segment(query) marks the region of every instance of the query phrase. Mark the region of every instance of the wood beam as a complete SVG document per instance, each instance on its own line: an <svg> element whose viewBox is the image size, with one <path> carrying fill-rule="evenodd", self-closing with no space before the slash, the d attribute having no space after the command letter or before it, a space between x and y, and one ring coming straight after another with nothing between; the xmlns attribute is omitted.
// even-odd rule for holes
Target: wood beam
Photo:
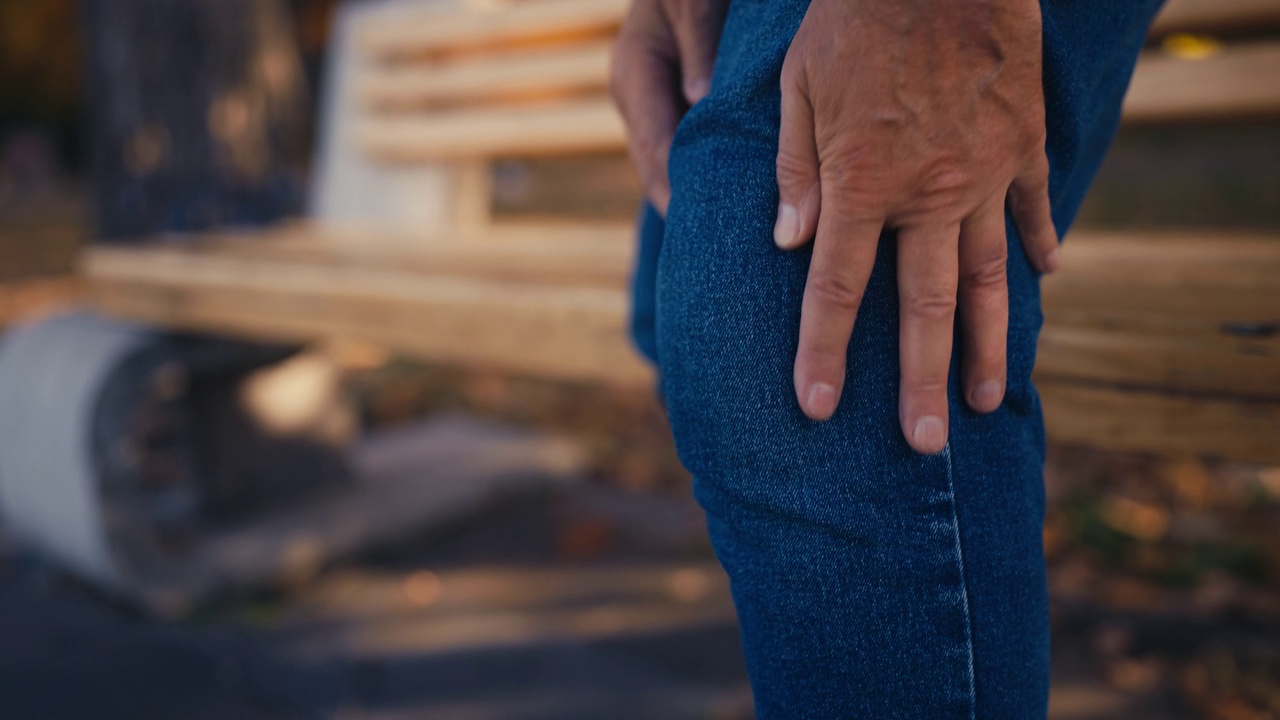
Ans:
<svg viewBox="0 0 1280 720"><path fill-rule="evenodd" d="M1278 117L1280 111L1280 42L1253 42L1227 46L1219 53L1200 59L1182 59L1154 49L1143 53L1124 104L1124 120L1129 123L1159 123L1163 122Z"/></svg>
<svg viewBox="0 0 1280 720"><path fill-rule="evenodd" d="M1178 32L1208 32L1241 29L1253 29L1270 26L1280 26L1280 0L1169 0L1155 20L1151 31L1155 37Z"/></svg>
<svg viewBox="0 0 1280 720"><path fill-rule="evenodd" d="M482 158L529 157L617 150L625 148L626 136L621 118L609 99L601 95L598 99L576 100L553 104L527 107L477 108L412 115L375 115L364 120L358 132L358 142L374 157L385 162L404 163Z"/></svg>
<svg viewBox="0 0 1280 720"><path fill-rule="evenodd" d="M1054 441L1126 451L1145 452L1184 457L1217 456L1268 464L1280 464L1280 402L1248 402L1092 387L1060 382L1039 382L1038 386L1044 409L1047 434Z"/></svg>
<svg viewBox="0 0 1280 720"><path fill-rule="evenodd" d="M494 3L489 7L475 5L459 8L455 3L392 5L372 13L357 32L357 47L371 59L380 60L404 56L435 55L530 43L560 38L611 34L622 22L630 6L630 0L539 0L535 2Z"/></svg>

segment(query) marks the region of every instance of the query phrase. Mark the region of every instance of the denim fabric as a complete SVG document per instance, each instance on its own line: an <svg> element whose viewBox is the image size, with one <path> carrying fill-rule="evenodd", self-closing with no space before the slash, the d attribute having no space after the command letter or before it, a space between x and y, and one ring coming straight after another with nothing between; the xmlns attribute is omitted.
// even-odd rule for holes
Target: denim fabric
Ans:
<svg viewBox="0 0 1280 720"><path fill-rule="evenodd" d="M1041 320L1038 279L1009 225L1010 324L1008 390L1002 408L986 417L967 410L952 372L950 445L936 457L913 454L900 433L898 417L898 306L892 233L885 233L851 344L844 399L833 421L815 424L802 414L793 395L792 374L802 295L811 254L776 250L771 234L778 200L774 169L780 114L779 75L784 56L808 6L807 0L733 0L709 97L693 108L678 128L669 164L674 194L666 226L647 212L635 306L638 345L657 349L672 429L706 515L713 544L731 580L759 718L1037 718L1046 714L1049 671L1048 605L1042 548L1044 436L1039 400L1030 378ZM1123 94L1158 0L1044 0L1045 82L1055 222L1065 233L1116 129ZM656 306L656 320L656 326L643 314Z"/></svg>
<svg viewBox="0 0 1280 720"><path fill-rule="evenodd" d="M645 204L640 211L638 219L638 245L631 286L632 296L630 311L630 334L637 350L652 363L658 364L656 325L656 290L659 256L665 230L664 220L651 205Z"/></svg>

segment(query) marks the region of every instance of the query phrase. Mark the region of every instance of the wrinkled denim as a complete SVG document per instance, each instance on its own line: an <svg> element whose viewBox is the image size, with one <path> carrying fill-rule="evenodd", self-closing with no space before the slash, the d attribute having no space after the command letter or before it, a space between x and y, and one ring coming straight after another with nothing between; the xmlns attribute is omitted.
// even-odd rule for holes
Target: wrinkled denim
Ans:
<svg viewBox="0 0 1280 720"><path fill-rule="evenodd" d="M694 477L694 493L705 510L713 545L730 578L759 718L1038 718L1046 715L1049 679L1048 601L1042 548L1044 435L1040 403L1030 378L1041 321L1039 280L1009 224L1010 309L1007 396L997 413L979 416L966 408L952 367L950 443L940 455L922 456L909 449L898 426L898 305L892 232L884 235L850 346L844 398L833 421L808 421L795 401L791 374L810 252L782 252L771 242L778 197L775 179L782 60L807 8L808 0L733 0L709 95L686 115L677 132L669 161L674 195L666 225L650 208L643 216L632 325L638 347L657 362L680 457ZM1117 129L1122 98L1158 0L1043 0L1045 82L1054 220L1064 235Z"/></svg>

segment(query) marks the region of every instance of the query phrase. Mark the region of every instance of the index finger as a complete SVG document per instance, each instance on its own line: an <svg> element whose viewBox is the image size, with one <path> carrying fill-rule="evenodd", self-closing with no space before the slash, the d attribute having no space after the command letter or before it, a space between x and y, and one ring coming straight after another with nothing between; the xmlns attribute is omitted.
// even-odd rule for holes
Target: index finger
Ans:
<svg viewBox="0 0 1280 720"><path fill-rule="evenodd" d="M851 220L839 208L838 198L828 199L824 188L824 211L819 218L812 259L803 300L799 342L794 372L795 389L802 409L811 420L827 420L834 414L841 396L846 372L846 354L860 305L875 262L877 244L883 225L882 220Z"/></svg>

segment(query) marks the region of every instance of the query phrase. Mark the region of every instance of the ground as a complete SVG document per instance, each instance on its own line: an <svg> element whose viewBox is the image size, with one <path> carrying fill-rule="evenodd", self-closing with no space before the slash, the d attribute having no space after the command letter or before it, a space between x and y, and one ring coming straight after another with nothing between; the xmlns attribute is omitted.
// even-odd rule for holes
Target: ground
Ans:
<svg viewBox="0 0 1280 720"><path fill-rule="evenodd" d="M749 717L750 700L725 578L714 561L655 398L395 362L351 378L369 423L385 427L442 411L464 411L506 423L567 434L586 446L593 459L591 476L578 488L500 503L453 526L329 567L312 579L255 596L223 599L180 623L153 621L102 596L23 549L0 548L0 716L20 718L725 718ZM1280 707L1280 470L1212 461L1131 456L1055 446L1048 469L1049 509L1045 536L1054 605L1054 720L1275 720ZM0 322L30 318L73 300L79 288L67 275L83 233L84 211L56 199L0 208Z"/></svg>
<svg viewBox="0 0 1280 720"><path fill-rule="evenodd" d="M629 491L589 486L502 502L450 528L332 567L305 584L218 603L177 624L148 620L108 600L29 555L9 548L0 566L0 702L8 718L194 718L720 718L750 718L750 700L726 581L706 546L697 509L682 493ZM1271 717L1242 699L1208 698L1225 674L1257 672L1242 665L1276 649L1277 630L1243 618L1211 621L1166 613L1122 612L1095 604L1060 601L1055 610L1054 720L1160 720Z"/></svg>

